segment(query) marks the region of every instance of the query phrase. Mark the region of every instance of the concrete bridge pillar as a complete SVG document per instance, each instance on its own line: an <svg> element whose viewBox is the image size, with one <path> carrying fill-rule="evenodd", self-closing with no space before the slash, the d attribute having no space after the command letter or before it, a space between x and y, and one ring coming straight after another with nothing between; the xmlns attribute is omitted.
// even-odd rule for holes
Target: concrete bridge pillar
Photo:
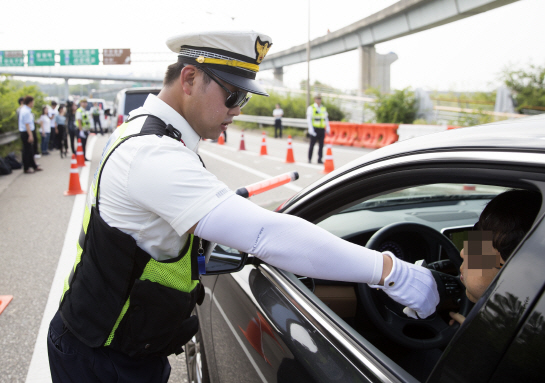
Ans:
<svg viewBox="0 0 545 383"><path fill-rule="evenodd" d="M398 57L395 53L391 52L385 55L376 53L375 46L359 46L358 48L360 65L358 89L359 93L363 94L365 90L371 87L375 88L379 88L382 92L386 93L390 92L390 67L392 63L396 61Z"/></svg>
<svg viewBox="0 0 545 383"><path fill-rule="evenodd" d="M65 78L64 96L65 101L68 101L69 95L69 91L68 78Z"/></svg>
<svg viewBox="0 0 545 383"><path fill-rule="evenodd" d="M277 85L282 86L283 84L283 76L284 72L283 71L283 67L276 67L278 68L274 68L274 79L276 84L277 82Z"/></svg>

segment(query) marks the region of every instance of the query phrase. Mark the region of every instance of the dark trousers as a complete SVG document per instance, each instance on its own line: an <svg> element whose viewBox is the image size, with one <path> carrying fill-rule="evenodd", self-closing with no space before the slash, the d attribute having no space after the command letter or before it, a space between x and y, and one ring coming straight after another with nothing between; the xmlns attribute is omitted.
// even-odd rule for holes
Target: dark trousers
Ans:
<svg viewBox="0 0 545 383"><path fill-rule="evenodd" d="M76 137L79 132L76 128L73 128L69 129L69 135L70 139L71 147L73 154L76 154L76 149L75 145Z"/></svg>
<svg viewBox="0 0 545 383"><path fill-rule="evenodd" d="M101 125L100 116L93 115L94 129L94 133L98 133L97 128L96 130L97 125L97 123L100 128L100 132L102 136L103 134L103 130Z"/></svg>
<svg viewBox="0 0 545 383"><path fill-rule="evenodd" d="M31 168L37 169L37 166L34 160L34 145L28 142L29 135L26 131L24 132L20 132L20 136L22 141L22 153L23 167L25 171Z"/></svg>
<svg viewBox="0 0 545 383"><path fill-rule="evenodd" d="M34 141L32 145L33 149L33 153L35 154L39 154L38 147L38 142L36 130L32 131Z"/></svg>
<svg viewBox="0 0 545 383"><path fill-rule="evenodd" d="M282 138L282 124L281 119L275 119L275 138ZM278 131L278 135L277 133Z"/></svg>
<svg viewBox="0 0 545 383"><path fill-rule="evenodd" d="M50 323L47 342L50 369L53 383L67 383L108 382L131 383L148 382L167 383L170 375L171 368L167 357L161 357L157 356L139 359L135 359L106 347L91 348L82 343L65 327L58 311Z"/></svg>
<svg viewBox="0 0 545 383"><path fill-rule="evenodd" d="M57 143L55 128L55 127L52 126L51 129L50 137L49 138L50 140L48 144L48 150L51 150L58 149L60 148L56 145Z"/></svg>
<svg viewBox="0 0 545 383"><path fill-rule="evenodd" d="M67 141L66 127L63 125L59 125L57 126L58 132L56 135L56 140L55 147L61 150L61 158L63 153L66 153L68 148Z"/></svg>
<svg viewBox="0 0 545 383"><path fill-rule="evenodd" d="M325 129L323 128L315 128L316 136L310 136L310 143L308 155L309 162L311 161L313 153L314 146L318 141L318 162L322 161L323 148L325 135Z"/></svg>

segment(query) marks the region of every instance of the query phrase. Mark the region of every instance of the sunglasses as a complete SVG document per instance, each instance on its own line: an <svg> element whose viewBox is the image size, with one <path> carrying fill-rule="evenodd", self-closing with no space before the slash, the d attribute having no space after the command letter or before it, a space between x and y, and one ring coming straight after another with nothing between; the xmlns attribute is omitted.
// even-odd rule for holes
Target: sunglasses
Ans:
<svg viewBox="0 0 545 383"><path fill-rule="evenodd" d="M207 68L201 67L202 70L223 89L229 94L225 102L225 106L230 109L237 107L243 108L248 102L253 95L250 93L238 90L239 91L232 92L222 84L219 81Z"/></svg>

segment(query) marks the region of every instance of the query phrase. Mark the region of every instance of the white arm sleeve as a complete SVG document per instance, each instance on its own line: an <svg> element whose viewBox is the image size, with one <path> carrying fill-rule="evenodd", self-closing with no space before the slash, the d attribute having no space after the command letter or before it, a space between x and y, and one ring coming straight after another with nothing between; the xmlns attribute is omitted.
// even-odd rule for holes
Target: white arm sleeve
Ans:
<svg viewBox="0 0 545 383"><path fill-rule="evenodd" d="M262 208L237 195L233 195L214 208L198 224L194 234L204 239L231 247L254 255L271 265L302 275L314 278L341 281L377 284L381 279L383 264L383 258L381 253L351 243L339 238L319 227L300 218L285 214L278 214Z"/></svg>

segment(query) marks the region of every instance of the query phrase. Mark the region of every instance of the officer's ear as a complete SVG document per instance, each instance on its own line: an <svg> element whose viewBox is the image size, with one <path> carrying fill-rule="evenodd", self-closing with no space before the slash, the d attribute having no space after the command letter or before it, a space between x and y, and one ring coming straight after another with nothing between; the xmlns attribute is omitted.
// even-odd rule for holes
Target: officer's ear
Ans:
<svg viewBox="0 0 545 383"><path fill-rule="evenodd" d="M179 81L180 81L182 88L185 94L190 95L192 91L197 74L197 70L195 66L191 65L188 65L183 68L181 72Z"/></svg>

